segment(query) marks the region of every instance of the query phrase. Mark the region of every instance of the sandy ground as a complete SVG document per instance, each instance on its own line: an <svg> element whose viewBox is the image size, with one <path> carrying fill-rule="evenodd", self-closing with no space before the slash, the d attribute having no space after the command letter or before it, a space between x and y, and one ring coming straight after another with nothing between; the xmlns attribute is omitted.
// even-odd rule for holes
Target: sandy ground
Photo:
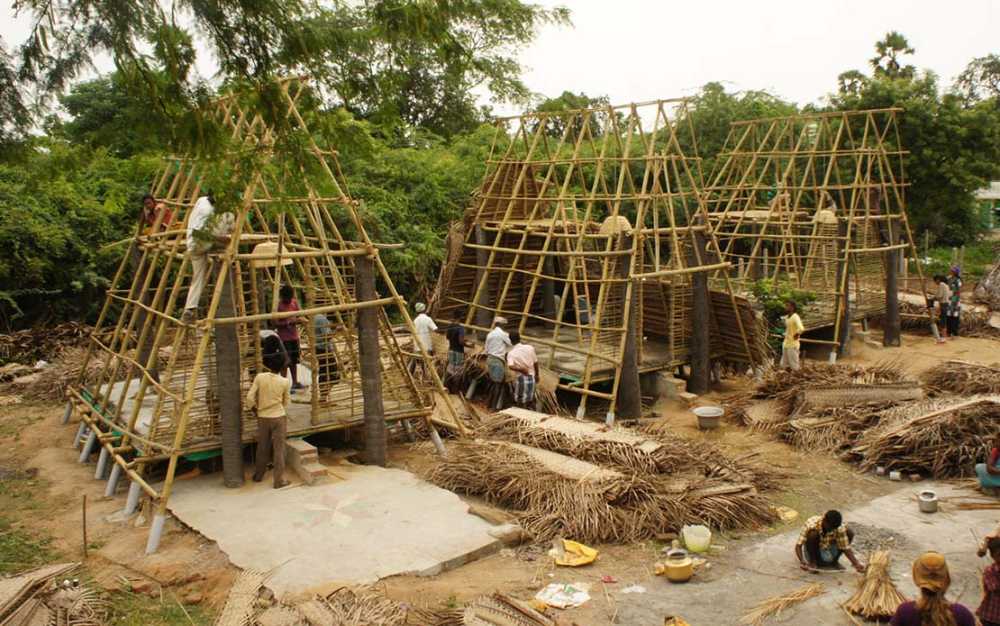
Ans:
<svg viewBox="0 0 1000 626"><path fill-rule="evenodd" d="M774 501L799 511L800 520L759 531L715 537L723 550L709 557L709 564L690 585L672 586L651 574L663 545L655 541L623 546L598 546L602 554L594 565L574 571L555 567L545 555L545 546L527 546L502 552L433 578L393 577L378 583L391 598L422 605L451 606L498 589L526 599L551 582L589 582L592 601L561 615L580 624L661 624L665 614L683 615L695 626L732 624L752 604L811 579L790 562L795 533L803 518L835 506L875 527L893 528L900 511L909 509L912 487L860 474L852 467L827 457L801 454L785 445L729 424L712 433L699 432L689 411L673 404L655 407L662 424L686 436L711 439L733 453L759 452L765 460L796 475ZM0 407L0 467L38 468L39 507L14 512L23 525L52 534L56 550L70 558L82 557L81 496L87 495L88 569L107 587L132 585L168 588L182 598L205 605L210 610L220 606L237 571L216 545L171 520L160 551L151 557L142 555L148 529L114 517L124 504L123 490L113 499L103 497L104 481L93 480L93 465L80 466L70 441L77 427L59 425L62 406L26 403ZM995 516L993 512L946 512L929 521L916 518L900 536L907 549L899 551L894 568L900 575L901 587L909 594L908 581L902 578L906 562L920 550L940 547L939 537L948 539L948 557L956 559L963 600L976 604L974 545L970 531L985 531ZM849 361L862 363L894 358L916 376L946 357L988 363L1000 361L1000 343L990 340L960 338L939 346L929 337L905 335L903 348L874 349L855 342ZM834 602L825 601L781 617L784 624L849 624ZM427 445L393 448L392 465L403 468L434 462ZM736 379L704 399L717 402L746 383ZM848 574L820 580L830 587L849 589L854 577ZM623 593L632 584L644 585L646 593ZM618 582L601 583L602 576L610 576Z"/></svg>

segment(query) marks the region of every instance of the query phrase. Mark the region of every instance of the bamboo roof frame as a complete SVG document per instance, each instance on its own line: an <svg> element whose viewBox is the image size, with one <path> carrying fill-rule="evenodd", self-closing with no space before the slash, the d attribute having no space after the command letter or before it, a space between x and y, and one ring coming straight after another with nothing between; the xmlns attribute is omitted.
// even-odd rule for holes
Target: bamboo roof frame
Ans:
<svg viewBox="0 0 1000 626"><path fill-rule="evenodd" d="M725 259L732 263L728 275L741 291L749 290L749 283L762 278L788 281L793 287L814 293L817 302L801 312L807 329L833 327L833 341L815 341L839 346L843 338L844 306L851 320L884 313L884 253L899 250L905 258L916 259L917 253L906 212L905 154L896 118L903 109L885 108L868 110L823 112L733 122L706 191L709 218ZM915 262L917 276L900 280L918 283L920 292L926 290L921 265Z"/></svg>
<svg viewBox="0 0 1000 626"><path fill-rule="evenodd" d="M386 421L421 419L464 434L467 430L448 402L445 415L432 415L435 393L445 394L443 385L419 341L412 342L416 352L404 347L394 333L385 309L390 306L415 336L404 298L396 290L378 252L381 247L370 240L359 213L359 202L350 197L335 151L319 148L298 105L310 87L304 78L288 78L277 83L286 123L303 137L316 179L309 177L303 164L285 168L274 160L275 133L259 112L247 107L237 94L217 99L207 113L227 131L235 153L254 152L258 159L235 167L247 167L229 244L210 254L213 264L203 297L209 299L206 314L187 324L173 313L182 304L191 274L190 256L186 252L186 221L208 172L225 165L218 159L187 155L167 158L150 191L175 213L172 225L161 225L162 211L148 230L141 219L112 281L85 357L102 364L97 381L85 385L81 379L69 392L70 405L123 472L156 502L159 514L165 514L180 457L220 447L215 374L214 337L216 329L235 325L241 353L240 392L245 397L253 372L262 370L260 334L265 322L295 316L303 318L302 360L312 375L308 401L309 424L289 428L289 437L360 425L363 417L355 316L361 308L376 307L379 314L380 362ZM371 259L385 296L359 303L353 295L353 260L363 256ZM292 314L275 311L280 285L294 284L303 297L303 309ZM324 341L316 337L312 316L323 313L329 317L334 331ZM408 367L408 359L424 360L431 383L416 383ZM147 477L150 464L167 460L166 476L162 486L153 486ZM220 314L224 288L231 279L235 308L231 314ZM244 407L243 442L252 441L254 416ZM143 422L143 400L154 400L147 422ZM272 244L269 251L259 252L262 243Z"/></svg>
<svg viewBox="0 0 1000 626"><path fill-rule="evenodd" d="M497 120L483 180L461 224L453 227L448 255L435 290L434 311L440 317L459 311L466 327L483 333L489 330L495 316L504 316L538 348L542 364L562 375L558 388L580 395L579 416L584 414L589 397L610 402L613 416L629 325L637 325L640 371L668 370L688 362L688 351L691 275L728 269L710 229L702 193L703 181L700 158L686 154L683 145L695 146L693 128L676 120L685 118L686 100L675 99L580 110L532 113ZM723 276L721 288L725 302L706 323L730 334L713 333L715 355L753 363L746 321ZM654 344L664 346L665 356L644 362L642 355L654 352ZM583 363L573 371L564 367L564 357L578 358ZM610 391L595 388L605 382ZM641 341L647 335L659 338Z"/></svg>

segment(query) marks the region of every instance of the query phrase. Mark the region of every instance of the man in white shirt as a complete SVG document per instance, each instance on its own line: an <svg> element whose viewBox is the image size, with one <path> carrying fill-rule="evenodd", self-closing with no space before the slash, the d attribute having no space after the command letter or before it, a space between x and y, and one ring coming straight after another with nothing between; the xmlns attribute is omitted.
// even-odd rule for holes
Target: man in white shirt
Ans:
<svg viewBox="0 0 1000 626"><path fill-rule="evenodd" d="M506 383L507 365L506 357L508 351L512 346L510 337L503 327L507 322L505 318L497 316L494 320L492 330L487 334L484 344L484 349L487 356L487 373L490 380L493 384L490 391L490 405L499 410L503 395L503 389Z"/></svg>
<svg viewBox="0 0 1000 626"><path fill-rule="evenodd" d="M431 333L437 331L438 327L432 318L425 313L426 307L424 303L417 303L414 308L418 315L414 318L413 322L416 334L416 339L429 355L433 355L434 349Z"/></svg>
<svg viewBox="0 0 1000 626"><path fill-rule="evenodd" d="M221 216L217 224L209 226L215 210L211 195L199 197L187 220L186 244L191 263L192 276L181 321L188 324L195 320L198 305L207 280L210 264L208 254L215 243L227 244L230 238L229 233L232 229L232 217L229 213Z"/></svg>

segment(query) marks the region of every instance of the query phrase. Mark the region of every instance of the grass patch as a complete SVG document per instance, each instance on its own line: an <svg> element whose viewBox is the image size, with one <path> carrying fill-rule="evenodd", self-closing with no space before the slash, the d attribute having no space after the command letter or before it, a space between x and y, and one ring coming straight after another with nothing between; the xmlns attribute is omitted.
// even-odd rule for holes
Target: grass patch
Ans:
<svg viewBox="0 0 1000 626"><path fill-rule="evenodd" d="M110 594L112 613L109 623L118 626L189 626L193 623L197 626L211 626L214 617L200 606L188 605L182 606L173 594L165 593L163 599L122 591Z"/></svg>
<svg viewBox="0 0 1000 626"><path fill-rule="evenodd" d="M56 560L58 554L51 546L51 537L33 533L17 527L5 515L0 515L0 575L9 575L32 569Z"/></svg>
<svg viewBox="0 0 1000 626"><path fill-rule="evenodd" d="M7 416L0 420L0 438L5 438L12 437L16 440L19 440L23 431L28 427L42 420L44 416L36 415L23 415Z"/></svg>
<svg viewBox="0 0 1000 626"><path fill-rule="evenodd" d="M997 260L998 254L995 241L980 241L965 246L962 267L962 275L966 290L971 289L977 281L985 275ZM929 249L927 262L923 268L925 277L929 278L936 274L947 275L950 268L953 263L953 247L935 247ZM920 248L920 252L922 255L924 249Z"/></svg>

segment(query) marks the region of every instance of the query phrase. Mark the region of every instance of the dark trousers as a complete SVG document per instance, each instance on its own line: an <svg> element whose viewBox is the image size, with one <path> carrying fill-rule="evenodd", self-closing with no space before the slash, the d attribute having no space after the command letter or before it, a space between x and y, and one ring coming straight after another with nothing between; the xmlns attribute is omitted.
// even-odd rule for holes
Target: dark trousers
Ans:
<svg viewBox="0 0 1000 626"><path fill-rule="evenodd" d="M255 473L255 477L259 479L266 473L268 464L273 461L274 470L273 475L274 486L280 485L283 479L285 464L285 447L287 423L287 417L278 418L257 418L257 439Z"/></svg>
<svg viewBox="0 0 1000 626"><path fill-rule="evenodd" d="M959 336L960 326L960 317L956 316L948 315L946 318L946 324L949 336L955 337Z"/></svg>
<svg viewBox="0 0 1000 626"><path fill-rule="evenodd" d="M812 565L821 566L828 566L838 564L841 552L837 549L833 549L834 557L832 561L823 558L820 547L820 535L819 531L811 531L807 536L805 546L806 558ZM853 542L854 532L849 526L847 530L848 543ZM835 544L830 548L836 548Z"/></svg>

